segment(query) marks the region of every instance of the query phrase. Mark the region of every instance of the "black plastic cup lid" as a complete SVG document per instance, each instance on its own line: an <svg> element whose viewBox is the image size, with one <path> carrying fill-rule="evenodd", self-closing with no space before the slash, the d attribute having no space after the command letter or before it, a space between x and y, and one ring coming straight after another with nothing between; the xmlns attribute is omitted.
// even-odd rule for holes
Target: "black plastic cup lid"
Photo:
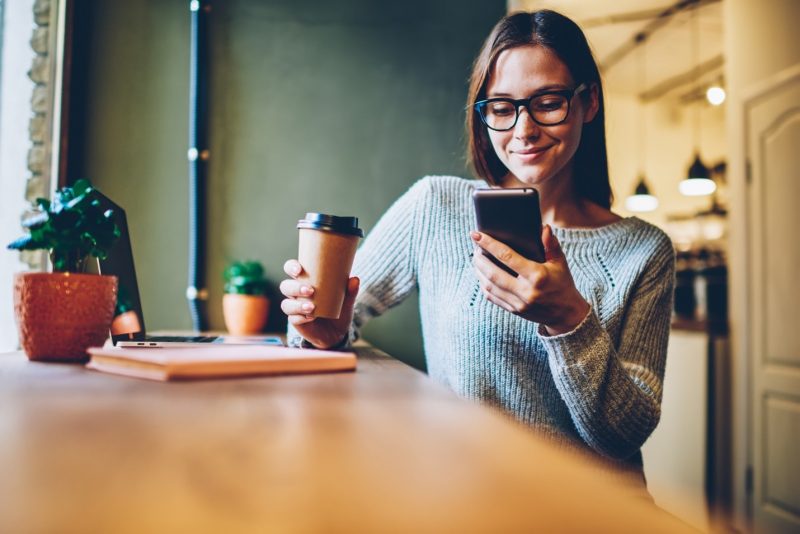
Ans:
<svg viewBox="0 0 800 534"><path fill-rule="evenodd" d="M297 228L302 229L312 229L339 233L363 237L364 233L358 226L358 218L349 216L337 216L312 212L305 214L305 218L298 221Z"/></svg>

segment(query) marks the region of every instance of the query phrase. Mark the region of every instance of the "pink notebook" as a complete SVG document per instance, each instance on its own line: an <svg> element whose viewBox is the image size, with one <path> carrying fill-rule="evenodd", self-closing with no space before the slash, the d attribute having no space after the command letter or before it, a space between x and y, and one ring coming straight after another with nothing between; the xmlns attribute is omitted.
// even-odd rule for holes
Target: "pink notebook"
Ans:
<svg viewBox="0 0 800 534"><path fill-rule="evenodd" d="M221 345L213 347L193 348L131 348L97 347L87 349L92 359L85 365L90 369L117 374L160 381L214 378L353 371L356 367L356 357L355 353L260 345Z"/></svg>

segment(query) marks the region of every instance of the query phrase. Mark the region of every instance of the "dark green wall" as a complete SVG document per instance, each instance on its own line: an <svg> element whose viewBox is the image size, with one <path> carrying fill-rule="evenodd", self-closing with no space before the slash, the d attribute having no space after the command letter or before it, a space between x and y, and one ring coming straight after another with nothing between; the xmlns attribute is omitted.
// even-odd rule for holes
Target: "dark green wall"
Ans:
<svg viewBox="0 0 800 534"><path fill-rule="evenodd" d="M282 278L282 262L296 255L296 220L308 210L357 215L368 231L384 210L420 176L431 173L466 174L463 158L463 110L470 64L487 32L506 9L503 0L464 3L458 0L385 2L369 0L291 2L286 0L251 2L235 1L216 2L211 23L212 73L211 149L208 259L211 327L221 328L222 269L229 259L256 259L262 261L275 284ZM76 168L127 209L148 329L190 328L185 295L187 264L187 151L189 32L188 1L97 2L82 3L91 31L86 78L82 164ZM423 363L416 297L366 327L365 337L388 352L419 367ZM270 326L282 329L284 318L275 312Z"/></svg>

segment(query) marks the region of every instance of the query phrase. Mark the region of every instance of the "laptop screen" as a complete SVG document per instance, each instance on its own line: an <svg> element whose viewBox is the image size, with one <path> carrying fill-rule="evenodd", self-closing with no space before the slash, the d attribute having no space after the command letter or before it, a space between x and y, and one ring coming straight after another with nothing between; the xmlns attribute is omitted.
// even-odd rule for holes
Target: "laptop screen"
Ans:
<svg viewBox="0 0 800 534"><path fill-rule="evenodd" d="M130 238L125 211L107 197L94 190L92 193L105 210L109 209L113 210L115 221L121 233L120 237L112 247L106 259L98 260L100 274L118 276L118 291L117 302L111 327L111 333L113 342L124 340L140 340L145 338L145 327L134 263Z"/></svg>

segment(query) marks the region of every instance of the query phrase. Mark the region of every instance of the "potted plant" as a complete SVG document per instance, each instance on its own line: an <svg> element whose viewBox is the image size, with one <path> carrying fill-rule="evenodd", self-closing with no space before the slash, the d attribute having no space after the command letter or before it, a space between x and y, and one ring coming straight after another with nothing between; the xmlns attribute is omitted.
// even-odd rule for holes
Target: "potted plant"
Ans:
<svg viewBox="0 0 800 534"><path fill-rule="evenodd" d="M226 328L232 335L249 335L256 334L262 331L268 318L269 300L266 296L267 286L263 266L258 261L237 261L232 263L225 269L223 274L225 282L223 301L223 312Z"/></svg>
<svg viewBox="0 0 800 534"><path fill-rule="evenodd" d="M89 255L103 260L120 234L111 210L104 211L87 181L79 180L71 187L65 187L56 192L52 201L39 198L35 203L37 212L22 225L30 232L9 244L7 248L15 250L49 250L53 273L29 272L16 274L14 278L14 304L20 342L29 359L43 361L86 361L88 347L102 344L107 338L117 298L117 277L84 273Z"/></svg>

